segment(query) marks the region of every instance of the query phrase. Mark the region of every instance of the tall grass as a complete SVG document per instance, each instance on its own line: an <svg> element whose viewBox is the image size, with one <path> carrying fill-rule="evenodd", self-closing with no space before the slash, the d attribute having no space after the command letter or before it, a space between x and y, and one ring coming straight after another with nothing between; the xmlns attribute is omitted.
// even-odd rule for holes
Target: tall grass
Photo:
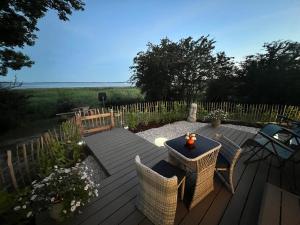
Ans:
<svg viewBox="0 0 300 225"><path fill-rule="evenodd" d="M16 92L20 92L28 96L29 96L29 103L27 107L27 113L32 119L36 119L49 118L55 116L56 113L60 113L65 112L75 107L88 106L95 108L96 107L101 107L102 105L98 100L98 92L106 92L107 98L106 105L111 105L128 104L145 100L143 96L138 88L128 87L122 87L118 88L114 87L112 88L67 88L35 89L31 89L15 90Z"/></svg>

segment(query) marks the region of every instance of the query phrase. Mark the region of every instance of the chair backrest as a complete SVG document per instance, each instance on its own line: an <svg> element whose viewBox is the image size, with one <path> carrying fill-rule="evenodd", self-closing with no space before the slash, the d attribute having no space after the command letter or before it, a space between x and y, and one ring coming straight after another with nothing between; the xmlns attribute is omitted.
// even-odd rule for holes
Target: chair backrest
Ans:
<svg viewBox="0 0 300 225"><path fill-rule="evenodd" d="M293 149L274 138L269 136L264 133L260 132L257 133L261 136L257 136L256 138L256 142L257 141L263 146L267 149L274 154L278 156L283 160L287 160L292 158L295 154L297 150Z"/></svg>
<svg viewBox="0 0 300 225"><path fill-rule="evenodd" d="M272 137L276 134L280 132L283 128L281 126L274 124L268 124L265 126L261 129L260 128L260 132L261 132L267 135Z"/></svg>
<svg viewBox="0 0 300 225"><path fill-rule="evenodd" d="M148 187L150 189L159 189L159 192L166 192L171 191L174 189L177 193L177 178L176 176L169 178L164 177L151 169L142 163L139 156L138 155L135 157L135 161L138 178L142 188L148 191Z"/></svg>
<svg viewBox="0 0 300 225"><path fill-rule="evenodd" d="M220 151L220 153L230 164L231 165L235 163L239 157L241 152L241 147L235 143L225 136L221 134L216 134L214 138L217 141L222 144Z"/></svg>
<svg viewBox="0 0 300 225"><path fill-rule="evenodd" d="M142 211L144 215L150 219L154 224L163 224L170 225L174 223L175 215L177 204L177 177L175 176L168 178L162 176L148 167L141 163L140 157L138 155L135 157L135 161L138 179L139 185L138 184L137 204L137 208Z"/></svg>

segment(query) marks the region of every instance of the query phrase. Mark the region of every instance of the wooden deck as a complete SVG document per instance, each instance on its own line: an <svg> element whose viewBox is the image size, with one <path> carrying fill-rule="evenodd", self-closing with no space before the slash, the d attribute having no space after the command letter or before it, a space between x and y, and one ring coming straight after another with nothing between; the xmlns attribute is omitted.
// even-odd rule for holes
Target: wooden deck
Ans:
<svg viewBox="0 0 300 225"><path fill-rule="evenodd" d="M89 204L84 210L82 214L75 217L70 224L74 225L119 224L127 225L142 224L152 224L147 218L136 209L135 204L138 182L135 171L134 160L135 155L140 155L142 162L149 166L151 166L163 159L167 158L167 151L162 147L157 147L149 142L126 130L115 128L113 130L89 136L84 139L93 152L96 157L107 171L110 176L101 183L100 197ZM220 181L215 176L215 189L206 198L190 211L188 211L185 205L179 200L176 216L175 224L186 224L190 225L197 224L213 225L217 224L226 225L249 225L257 224L258 216L265 182L269 182L290 191L300 189L300 168L286 174L282 174L279 170L272 166L270 166L270 162L259 162L247 165L243 163L248 154L244 154L240 159L236 167L234 178L236 188L236 192L233 196ZM252 137L253 134L221 126L214 129L209 126L206 126L196 131L205 136L211 137L217 132L225 135L240 145L248 138ZM292 178L289 174L292 174L298 178L296 183L291 182ZM291 169L289 165L286 169Z"/></svg>

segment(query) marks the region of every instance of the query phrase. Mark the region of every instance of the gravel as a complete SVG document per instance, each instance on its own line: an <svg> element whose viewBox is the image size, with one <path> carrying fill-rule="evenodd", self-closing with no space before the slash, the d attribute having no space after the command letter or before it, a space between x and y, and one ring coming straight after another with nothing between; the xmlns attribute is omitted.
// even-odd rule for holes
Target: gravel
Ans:
<svg viewBox="0 0 300 225"><path fill-rule="evenodd" d="M93 171L92 181L97 184L100 184L99 188L100 186L101 188L101 181L108 177L106 173L99 163L97 161L92 155L90 155L85 159L83 161L90 170L94 170Z"/></svg>
<svg viewBox="0 0 300 225"><path fill-rule="evenodd" d="M165 125L161 127L151 129L137 133L135 134L147 140L152 143L162 147L164 141L172 139L180 136L188 132L194 132L200 128L207 125L207 123L199 123L201 122L192 123L185 121L181 121ZM248 132L256 134L259 129L258 128L228 124L224 124L220 125L223 126Z"/></svg>

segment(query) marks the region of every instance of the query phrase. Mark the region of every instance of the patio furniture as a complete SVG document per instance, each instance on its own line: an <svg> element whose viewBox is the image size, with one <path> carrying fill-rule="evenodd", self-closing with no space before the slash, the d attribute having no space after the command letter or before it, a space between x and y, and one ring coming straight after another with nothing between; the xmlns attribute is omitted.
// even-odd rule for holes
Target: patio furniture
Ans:
<svg viewBox="0 0 300 225"><path fill-rule="evenodd" d="M269 183L266 183L262 200L259 217L258 221L258 225L300 225L300 197L284 190L277 187Z"/></svg>
<svg viewBox="0 0 300 225"><path fill-rule="evenodd" d="M233 174L236 163L237 162L241 152L241 148L235 143L223 135L221 134L216 134L214 138L217 141L222 144L219 154L217 158L216 167L216 172L219 177L225 184L234 195L233 177ZM223 176L225 171L227 176Z"/></svg>
<svg viewBox="0 0 300 225"><path fill-rule="evenodd" d="M286 125L287 127L291 129L295 132L299 134L300 134L300 121L291 119L286 116L282 115L278 115L277 117L277 121L282 125Z"/></svg>
<svg viewBox="0 0 300 225"><path fill-rule="evenodd" d="M177 205L178 186L184 188L185 180L185 172L169 164L165 161L161 161L152 168L152 169L148 167L141 163L139 155L138 154L135 158L136 167L139 184L138 189L137 200L136 204L138 209L151 221L155 224L170 225L174 223L175 216ZM184 191L182 189L182 194Z"/></svg>
<svg viewBox="0 0 300 225"><path fill-rule="evenodd" d="M211 192L214 188L214 174L216 163L217 158L221 144L216 141L206 137L197 134L194 148L191 149L185 146L185 135L165 142L165 145L169 151L169 158L170 162L176 165L180 165L191 174L187 176L187 180L191 185L186 188L190 188L191 200L190 199L189 209L191 209L195 206Z"/></svg>
<svg viewBox="0 0 300 225"><path fill-rule="evenodd" d="M248 152L252 151L253 152L247 160L245 160L245 164L250 163L262 160L264 160L270 156L272 155L276 157L279 162L279 167L283 167L287 161L291 161L295 163L299 163L300 161L299 154L300 156L300 145L293 145L289 146L276 139L273 137L269 136L261 131L259 131L252 139L248 139L242 146L248 145L252 145L254 147ZM259 154L257 153L261 153L261 155L258 159L252 160L250 160ZM298 138L296 138L296 142L300 143L299 142ZM266 155L264 154L265 150L268 151ZM293 139L289 139L290 141ZM290 147L292 146L293 148Z"/></svg>

